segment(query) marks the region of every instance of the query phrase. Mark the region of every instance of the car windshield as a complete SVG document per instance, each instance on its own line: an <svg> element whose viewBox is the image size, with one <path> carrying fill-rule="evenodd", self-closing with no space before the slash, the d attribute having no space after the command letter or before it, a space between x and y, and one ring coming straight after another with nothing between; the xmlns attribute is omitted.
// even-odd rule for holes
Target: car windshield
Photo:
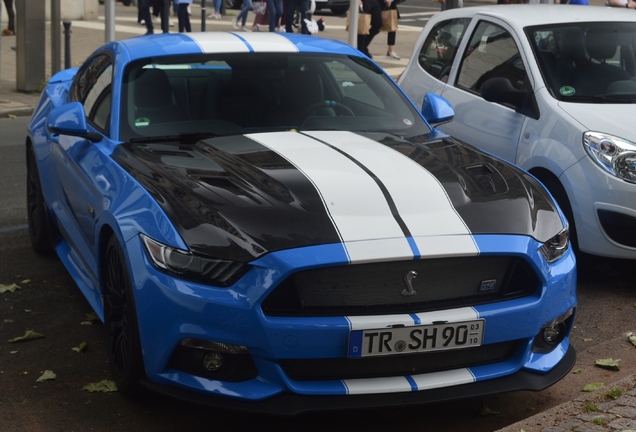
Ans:
<svg viewBox="0 0 636 432"><path fill-rule="evenodd" d="M322 129L356 131L382 131L406 137L429 133L431 129L412 105L391 80L373 63L355 56L293 53L229 53L151 58L131 63L126 69L123 82L120 139L124 141L180 136L202 137L286 130L313 130Z"/></svg>
<svg viewBox="0 0 636 432"><path fill-rule="evenodd" d="M636 103L636 23L620 22L588 22L528 27L524 30L531 43L547 87L555 98L564 101L590 103Z"/></svg>

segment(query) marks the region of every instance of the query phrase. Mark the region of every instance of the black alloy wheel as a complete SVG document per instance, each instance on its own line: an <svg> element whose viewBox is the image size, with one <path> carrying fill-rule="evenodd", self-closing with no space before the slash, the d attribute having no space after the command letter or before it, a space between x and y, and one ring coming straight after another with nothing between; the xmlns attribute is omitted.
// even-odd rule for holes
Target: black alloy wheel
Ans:
<svg viewBox="0 0 636 432"><path fill-rule="evenodd" d="M135 306L134 296L124 255L116 237L112 235L106 247L103 262L104 315L107 332L107 346L110 365L112 374L119 391L127 395L138 395L142 390L140 382L145 376Z"/></svg>
<svg viewBox="0 0 636 432"><path fill-rule="evenodd" d="M30 240L33 248L38 254L45 256L55 256L55 251L52 233L53 230L46 204L43 196L38 168L33 148L30 145L27 150L27 213Z"/></svg>

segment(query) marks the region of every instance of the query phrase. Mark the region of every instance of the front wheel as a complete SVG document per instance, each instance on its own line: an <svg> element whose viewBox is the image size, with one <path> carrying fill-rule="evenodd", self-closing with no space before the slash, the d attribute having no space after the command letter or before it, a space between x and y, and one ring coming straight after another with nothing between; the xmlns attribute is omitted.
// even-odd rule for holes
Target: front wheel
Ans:
<svg viewBox="0 0 636 432"><path fill-rule="evenodd" d="M140 382L145 376L134 297L128 269L123 251L116 237L112 235L106 247L103 262L104 308L105 322L108 333L107 338L108 355L112 374L119 391L128 395L138 395L142 390Z"/></svg>
<svg viewBox="0 0 636 432"><path fill-rule="evenodd" d="M51 256L55 255L54 243L52 233L53 230L46 204L44 200L38 168L33 148L30 145L27 151L27 204L29 232L30 241L34 250L39 254L45 256Z"/></svg>

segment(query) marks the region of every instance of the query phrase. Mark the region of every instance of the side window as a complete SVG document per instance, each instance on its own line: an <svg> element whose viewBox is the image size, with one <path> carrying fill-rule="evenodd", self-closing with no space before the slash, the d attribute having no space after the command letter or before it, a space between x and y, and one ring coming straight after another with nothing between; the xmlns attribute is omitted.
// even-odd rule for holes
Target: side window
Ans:
<svg viewBox="0 0 636 432"><path fill-rule="evenodd" d="M111 58L107 55L98 55L80 69L76 76L71 89L71 99L82 103L88 120L97 128L107 134L110 118L111 101L112 65Z"/></svg>
<svg viewBox="0 0 636 432"><path fill-rule="evenodd" d="M483 83L490 78L499 77L508 78L514 88L521 89L527 77L526 70L515 42L509 32L497 25L483 21L477 26L464 55L457 81L457 86L461 88L479 93Z"/></svg>
<svg viewBox="0 0 636 432"><path fill-rule="evenodd" d="M450 73L451 67L457 51L470 20L466 18L460 18L441 22L436 25L429 34L424 43L419 53L418 60L421 67L428 73L436 78L446 82Z"/></svg>

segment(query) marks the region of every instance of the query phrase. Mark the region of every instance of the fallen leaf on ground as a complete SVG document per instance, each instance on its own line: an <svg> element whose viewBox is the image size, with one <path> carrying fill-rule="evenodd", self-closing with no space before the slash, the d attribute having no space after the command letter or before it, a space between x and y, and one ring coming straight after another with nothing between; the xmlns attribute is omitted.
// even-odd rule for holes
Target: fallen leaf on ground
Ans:
<svg viewBox="0 0 636 432"><path fill-rule="evenodd" d="M29 331L26 331L24 336L18 337L15 338L8 341L9 343L13 343L44 338L45 336L41 334L35 332L31 330L27 330Z"/></svg>
<svg viewBox="0 0 636 432"><path fill-rule="evenodd" d="M574 374L579 374L583 371L581 369L577 369L571 372Z"/></svg>
<svg viewBox="0 0 636 432"><path fill-rule="evenodd" d="M16 119L17 117L16 115L12 114L7 114L7 117L10 119Z"/></svg>
<svg viewBox="0 0 636 432"><path fill-rule="evenodd" d="M81 322L81 325L92 325L92 321L98 321L100 320L98 316L94 313L88 313L87 315L86 313L85 321Z"/></svg>
<svg viewBox="0 0 636 432"><path fill-rule="evenodd" d="M593 383L585 385L582 390L582 391L587 392L592 392L604 387L606 385L602 382L596 382L598 383Z"/></svg>
<svg viewBox="0 0 636 432"><path fill-rule="evenodd" d="M594 340L591 338L582 338L584 342L589 342Z"/></svg>
<svg viewBox="0 0 636 432"><path fill-rule="evenodd" d="M20 282L22 284L26 284L30 283L30 279L26 279Z"/></svg>
<svg viewBox="0 0 636 432"><path fill-rule="evenodd" d="M10 351L10 354L14 355L12 354L16 354L19 352L16 350L14 351Z"/></svg>
<svg viewBox="0 0 636 432"><path fill-rule="evenodd" d="M117 391L117 386L113 381L107 380L103 380L97 383L91 383L83 387L83 390L86 390L92 393L95 392L112 392Z"/></svg>
<svg viewBox="0 0 636 432"><path fill-rule="evenodd" d="M53 380L56 378L56 374L52 371L51 370L47 370L43 372L43 374L35 381L38 382L43 382L49 380Z"/></svg>
<svg viewBox="0 0 636 432"><path fill-rule="evenodd" d="M480 416L486 416L499 415L500 413L492 410L485 405L485 403L482 403L482 409L479 415Z"/></svg>
<svg viewBox="0 0 636 432"><path fill-rule="evenodd" d="M78 347L72 347L71 349L76 352L79 353L86 351L88 346L86 342L81 342Z"/></svg>
<svg viewBox="0 0 636 432"><path fill-rule="evenodd" d="M606 359L600 359L596 360L595 365L602 368L618 371L621 360L617 359L608 358Z"/></svg>
<svg viewBox="0 0 636 432"><path fill-rule="evenodd" d="M0 293L11 292L15 292L17 288L18 289L21 289L21 287L14 283L10 285L6 285L0 284Z"/></svg>
<svg viewBox="0 0 636 432"><path fill-rule="evenodd" d="M628 337L629 342L631 342L636 348L636 336L632 335Z"/></svg>

